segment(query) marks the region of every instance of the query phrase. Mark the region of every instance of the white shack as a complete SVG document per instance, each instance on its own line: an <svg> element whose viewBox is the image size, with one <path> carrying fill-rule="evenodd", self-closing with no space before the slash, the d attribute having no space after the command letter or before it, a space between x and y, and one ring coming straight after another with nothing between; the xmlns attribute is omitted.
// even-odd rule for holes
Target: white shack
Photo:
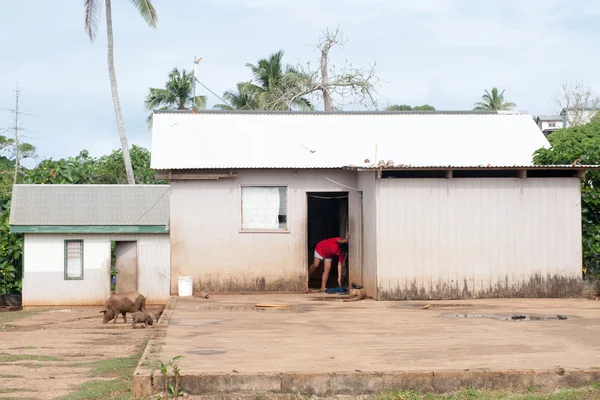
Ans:
<svg viewBox="0 0 600 400"><path fill-rule="evenodd" d="M365 286L369 295L379 300L503 297L562 297L580 294L582 279L580 180L584 167L534 167L531 162L533 151L550 144L528 114L487 112L367 113L232 112L208 111L200 112L154 112L152 167L171 182L170 215L171 255L171 293L177 293L177 277L194 276L194 289L215 292L303 291L316 242L350 232L349 281ZM319 287L322 267L312 276L310 287ZM333 272L329 286L338 286Z"/></svg>
<svg viewBox="0 0 600 400"><path fill-rule="evenodd" d="M117 272L115 289L116 293L137 290L145 296L148 304L165 303L169 298L170 262L170 247L168 227L169 211L169 185L14 185L9 223L13 233L24 233L23 282L22 302L24 307L40 306L103 305L111 293L111 258L114 257Z"/></svg>

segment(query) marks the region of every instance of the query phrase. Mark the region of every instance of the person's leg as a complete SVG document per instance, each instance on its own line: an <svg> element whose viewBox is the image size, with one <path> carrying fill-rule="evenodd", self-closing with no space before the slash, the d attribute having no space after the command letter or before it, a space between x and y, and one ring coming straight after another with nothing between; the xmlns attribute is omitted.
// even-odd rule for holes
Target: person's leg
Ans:
<svg viewBox="0 0 600 400"><path fill-rule="evenodd" d="M308 289L308 284L310 277L319 266L320 264L321 259L315 251L315 255L313 263L309 266L307 279L306 283L305 292L308 293L309 287Z"/></svg>
<svg viewBox="0 0 600 400"><path fill-rule="evenodd" d="M309 266L308 275L309 278L319 266L320 264L321 259L317 257L315 257L313 263Z"/></svg>
<svg viewBox="0 0 600 400"><path fill-rule="evenodd" d="M331 268L332 260L330 259L325 259L324 262L324 271L322 277L322 281L321 290L326 290L326 286L329 274Z"/></svg>

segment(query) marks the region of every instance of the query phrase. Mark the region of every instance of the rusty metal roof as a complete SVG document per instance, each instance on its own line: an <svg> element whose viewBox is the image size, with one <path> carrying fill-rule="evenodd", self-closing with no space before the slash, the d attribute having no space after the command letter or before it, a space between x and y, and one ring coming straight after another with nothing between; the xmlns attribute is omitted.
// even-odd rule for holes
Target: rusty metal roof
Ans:
<svg viewBox="0 0 600 400"><path fill-rule="evenodd" d="M15 185L13 189L9 224L16 226L167 226L169 219L169 185Z"/></svg>

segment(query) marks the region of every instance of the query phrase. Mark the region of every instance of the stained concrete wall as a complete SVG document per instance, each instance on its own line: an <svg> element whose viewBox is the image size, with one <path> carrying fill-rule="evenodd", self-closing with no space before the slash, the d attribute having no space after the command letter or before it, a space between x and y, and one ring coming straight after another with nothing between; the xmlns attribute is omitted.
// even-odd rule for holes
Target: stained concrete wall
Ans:
<svg viewBox="0 0 600 400"><path fill-rule="evenodd" d="M480 179L382 179L377 182L378 298L383 300L472 298L491 297L562 297L580 294L582 286L581 217L580 181L576 178Z"/></svg>
<svg viewBox="0 0 600 400"><path fill-rule="evenodd" d="M110 294L110 271L111 241L137 241L138 262L137 281L138 291L147 298L147 303L162 304L167 302L169 295L169 246L169 234L35 234L24 234L24 251L23 306L60 306L103 305ZM64 280L65 258L65 240L83 240L83 264L84 272L82 280Z"/></svg>
<svg viewBox="0 0 600 400"><path fill-rule="evenodd" d="M377 181L375 172L360 172L358 175L358 188L362 193L362 216L363 220L362 225L362 261L361 272L362 280L361 284L364 286L368 296L377 298L377 277L378 255L379 250L377 233L378 219Z"/></svg>
<svg viewBox="0 0 600 400"><path fill-rule="evenodd" d="M329 191L352 191L347 187L356 188L356 172L337 170L241 170L236 178L216 180L171 180L170 219L171 245L171 292L176 295L178 276L193 276L195 291L228 292L297 291L304 290L307 274L307 192ZM241 185L278 185L287 187L287 212L288 230L284 232L245 232L241 230ZM351 254L350 262L355 263L357 258ZM348 211L350 215L356 212L356 207Z"/></svg>

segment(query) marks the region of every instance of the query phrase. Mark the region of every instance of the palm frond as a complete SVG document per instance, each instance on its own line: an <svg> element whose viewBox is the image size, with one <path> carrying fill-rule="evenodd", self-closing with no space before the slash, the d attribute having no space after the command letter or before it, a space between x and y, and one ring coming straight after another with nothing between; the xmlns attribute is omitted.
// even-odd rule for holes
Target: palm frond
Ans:
<svg viewBox="0 0 600 400"><path fill-rule="evenodd" d="M152 0L130 0L133 5L137 8L140 15L149 26L155 28L158 22L157 13L151 1Z"/></svg>
<svg viewBox="0 0 600 400"><path fill-rule="evenodd" d="M226 104L217 104L213 106L213 110L214 109L225 111L233 111L234 109L234 108Z"/></svg>
<svg viewBox="0 0 600 400"><path fill-rule="evenodd" d="M206 107L207 97L202 95L200 95L193 98L192 101L193 104L195 109L205 109Z"/></svg>
<svg viewBox="0 0 600 400"><path fill-rule="evenodd" d="M84 0L85 24L85 30L89 37L91 41L95 38L97 29L98 29L99 21L102 12L101 1L103 0Z"/></svg>

